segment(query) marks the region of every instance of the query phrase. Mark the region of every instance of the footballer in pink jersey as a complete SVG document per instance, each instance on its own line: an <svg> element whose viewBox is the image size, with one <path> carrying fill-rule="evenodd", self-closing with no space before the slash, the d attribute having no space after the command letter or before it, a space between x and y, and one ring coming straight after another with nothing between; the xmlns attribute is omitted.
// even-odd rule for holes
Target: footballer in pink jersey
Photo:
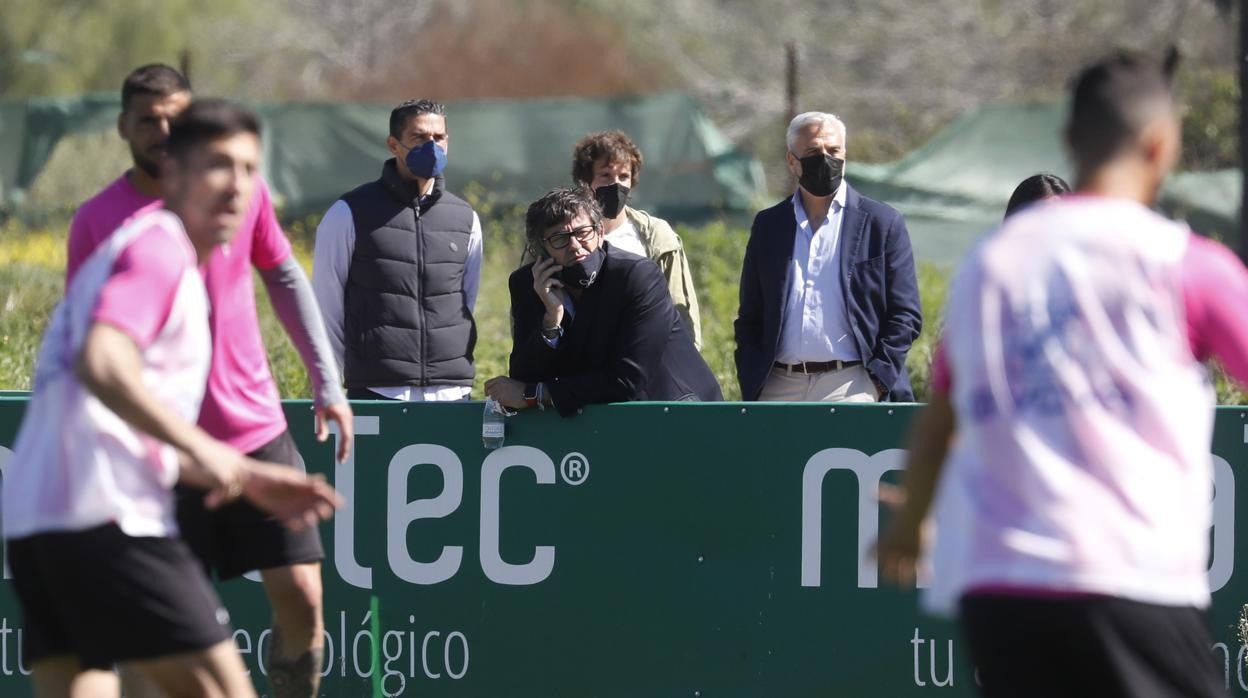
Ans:
<svg viewBox="0 0 1248 698"><path fill-rule="evenodd" d="M211 308L212 360L198 424L211 435L256 458L299 466L298 454L288 430L259 329L251 269L257 269L278 316L307 367L313 386L318 440L328 438L328 421L339 424L338 459L343 460L351 447L352 419L312 290L276 218L266 183L257 173L254 194L239 219L237 232L229 244L216 249L201 269ZM178 488L178 524L183 537L208 568L224 580L259 569L274 611L275 641L266 662L270 684L279 696L315 696L318 684L323 644L320 563L324 555L316 529L293 532L243 500L216 511L205 510L200 494L189 488ZM129 143L134 166L79 209L69 229L67 278L71 284L83 259L130 217L160 206L157 176L164 154L169 122L190 100L190 85L180 73L165 65L150 65L134 70L123 85L119 132Z"/></svg>
<svg viewBox="0 0 1248 698"><path fill-rule="evenodd" d="M113 666L144 678L163 694L255 696L224 612L199 562L177 534L171 489L176 479L197 487L207 507L226 505L241 497L295 530L311 528L342 502L328 485L286 466L249 458L194 425L209 369L211 346L208 300L198 266L233 235L252 189L259 157L259 122L251 113L217 99L190 104L172 127L161 179L166 206L137 216L85 258L45 331L30 404L17 438L0 505L9 564L26 629L23 641L37 695L116 696L119 692Z"/></svg>
<svg viewBox="0 0 1248 698"><path fill-rule="evenodd" d="M943 336L933 367L933 396L912 429L903 503L878 544L881 572L895 583L913 582L922 545L921 526L935 499L930 581L923 600L932 610L957 612L986 696L1225 696L1203 613L1210 601L1207 571L1213 471L1210 449L1215 398L1202 360L1215 358L1240 382L1248 381L1248 320L1241 303L1248 290L1248 272L1231 252L1149 209L1179 154L1180 126L1171 88L1174 53L1165 62L1121 52L1083 70L1074 85L1066 136L1078 174L1074 193L1030 206L1012 215L974 248L951 284Z"/></svg>

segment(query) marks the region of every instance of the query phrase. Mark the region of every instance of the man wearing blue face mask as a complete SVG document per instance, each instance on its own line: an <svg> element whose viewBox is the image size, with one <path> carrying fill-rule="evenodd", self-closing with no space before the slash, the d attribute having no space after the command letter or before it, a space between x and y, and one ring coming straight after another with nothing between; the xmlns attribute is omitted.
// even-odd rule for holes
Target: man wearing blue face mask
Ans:
<svg viewBox="0 0 1248 698"><path fill-rule="evenodd" d="M444 105L427 100L404 102L391 112L387 147L394 157L384 162L380 177L347 193L332 205L318 226L315 243L313 285L350 398L419 401L462 400L469 396L474 377L473 352L477 334L472 312L479 286L482 255L482 233L479 217L467 203L444 189L443 171L446 165L449 142Z"/></svg>
<svg viewBox="0 0 1248 698"><path fill-rule="evenodd" d="M746 249L740 283L740 306L734 329L737 346L735 357L742 397L746 401L912 401L914 397L905 367L906 356L923 323L914 261L904 217L892 207L861 195L843 181L846 141L846 126L832 114L808 111L795 117L788 127L786 163L798 186L792 196L756 215Z"/></svg>

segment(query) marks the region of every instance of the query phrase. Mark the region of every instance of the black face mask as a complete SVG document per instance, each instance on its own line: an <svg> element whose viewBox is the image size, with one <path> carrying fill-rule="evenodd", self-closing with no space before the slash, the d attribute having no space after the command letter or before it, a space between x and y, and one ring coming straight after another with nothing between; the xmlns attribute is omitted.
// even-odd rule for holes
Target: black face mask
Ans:
<svg viewBox="0 0 1248 698"><path fill-rule="evenodd" d="M601 206L604 218L609 219L615 219L626 205L630 191L629 187L619 183L599 187L594 190L594 197Z"/></svg>
<svg viewBox="0 0 1248 698"><path fill-rule="evenodd" d="M806 156L798 159L801 166L801 175L798 181L799 185L813 196L820 197L830 196L837 191L841 184L843 176L844 159L821 153Z"/></svg>
<svg viewBox="0 0 1248 698"><path fill-rule="evenodd" d="M580 262L566 266L559 272L560 279L566 284L583 289L589 287L595 280L600 270L604 257L604 251L601 245Z"/></svg>

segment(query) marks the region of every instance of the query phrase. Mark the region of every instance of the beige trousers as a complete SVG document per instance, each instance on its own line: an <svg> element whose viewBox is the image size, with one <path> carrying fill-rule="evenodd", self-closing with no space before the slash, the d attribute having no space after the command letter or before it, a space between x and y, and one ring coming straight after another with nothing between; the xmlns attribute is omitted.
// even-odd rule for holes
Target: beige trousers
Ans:
<svg viewBox="0 0 1248 698"><path fill-rule="evenodd" d="M879 396L876 388L864 366L860 364L846 367L838 371L809 374L788 371L777 367L771 369L760 396L760 401L805 402L877 402Z"/></svg>

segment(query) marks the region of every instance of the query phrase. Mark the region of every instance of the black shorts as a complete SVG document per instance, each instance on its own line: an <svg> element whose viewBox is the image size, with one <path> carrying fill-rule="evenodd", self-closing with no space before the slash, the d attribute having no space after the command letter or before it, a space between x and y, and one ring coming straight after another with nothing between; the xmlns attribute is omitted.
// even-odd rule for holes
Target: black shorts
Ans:
<svg viewBox="0 0 1248 698"><path fill-rule="evenodd" d="M25 626L22 642L23 655L31 662L59 656L76 656L83 667L106 669L118 662L203 650L231 637L228 615L187 546L179 538L129 537L113 523L82 531L43 533L7 541L7 555Z"/></svg>
<svg viewBox="0 0 1248 698"><path fill-rule="evenodd" d="M177 491L177 519L182 537L201 561L210 576L214 574L221 579L232 579L250 571L322 561L324 554L319 534L315 526L295 533L277 519L242 498L213 511L204 507L205 490L178 486ZM302 468L294 442L287 430L272 441L247 455L256 459Z"/></svg>
<svg viewBox="0 0 1248 698"><path fill-rule="evenodd" d="M1109 597L1049 598L986 594L969 594L961 601L961 620L982 685L982 695L992 698L997 696L1050 698L1056 696L1212 698L1226 696L1221 674L1213 658L1205 614L1196 608L1155 605Z"/></svg>

